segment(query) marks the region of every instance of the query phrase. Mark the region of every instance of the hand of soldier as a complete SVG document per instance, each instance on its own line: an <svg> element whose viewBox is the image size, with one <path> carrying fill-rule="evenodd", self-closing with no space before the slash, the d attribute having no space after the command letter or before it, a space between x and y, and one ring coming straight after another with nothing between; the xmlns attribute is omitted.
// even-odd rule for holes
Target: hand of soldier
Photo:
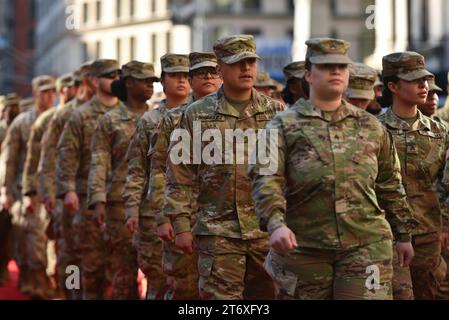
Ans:
<svg viewBox="0 0 449 320"><path fill-rule="evenodd" d="M0 201L3 209L6 210L10 210L14 203L14 199L11 195L4 192L2 192Z"/></svg>
<svg viewBox="0 0 449 320"><path fill-rule="evenodd" d="M441 243L442 251L449 251L449 233L445 232L443 233L442 233L440 237Z"/></svg>
<svg viewBox="0 0 449 320"><path fill-rule="evenodd" d="M180 249L186 254L193 254L193 236L191 232L185 232L180 234L176 235L175 242L175 246Z"/></svg>
<svg viewBox="0 0 449 320"><path fill-rule="evenodd" d="M33 214L36 212L37 208L37 196L25 196L23 199L23 204L25 209L27 213Z"/></svg>
<svg viewBox="0 0 449 320"><path fill-rule="evenodd" d="M70 191L65 194L64 203L64 208L71 212L75 212L79 210L79 200L77 195L76 192Z"/></svg>
<svg viewBox="0 0 449 320"><path fill-rule="evenodd" d="M277 252L282 253L286 253L294 249L298 246L295 234L287 227L285 226L279 228L274 231L270 237L270 244L273 249Z"/></svg>
<svg viewBox="0 0 449 320"><path fill-rule="evenodd" d="M54 197L45 197L44 200L44 204L45 208L48 213L52 213L54 210L56 205L56 201Z"/></svg>
<svg viewBox="0 0 449 320"><path fill-rule="evenodd" d="M409 266L414 256L414 250L412 245L411 242L399 242L396 244L396 248L398 256L399 265L404 268Z"/></svg>
<svg viewBox="0 0 449 320"><path fill-rule="evenodd" d="M172 223L165 223L158 226L157 231L158 236L164 241L169 242L173 242L173 241L175 238L174 230L171 224Z"/></svg>
<svg viewBox="0 0 449 320"><path fill-rule="evenodd" d="M138 217L132 217L128 219L126 223L128 230L132 233L133 233L137 232L138 228Z"/></svg>
<svg viewBox="0 0 449 320"><path fill-rule="evenodd" d="M101 202L95 204L95 212L97 221L99 226L103 227L105 222L105 213L106 211L105 204Z"/></svg>

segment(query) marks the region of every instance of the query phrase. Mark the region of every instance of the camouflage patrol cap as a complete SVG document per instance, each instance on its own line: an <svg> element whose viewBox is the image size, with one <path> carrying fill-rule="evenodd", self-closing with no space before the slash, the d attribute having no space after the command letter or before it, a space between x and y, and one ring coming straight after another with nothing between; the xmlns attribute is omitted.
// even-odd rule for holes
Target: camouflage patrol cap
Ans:
<svg viewBox="0 0 449 320"><path fill-rule="evenodd" d="M377 75L376 70L364 64L360 63L355 63L350 66L350 75L349 84L348 88L346 92L346 97L354 99L364 99L371 100L375 99L374 86Z"/></svg>
<svg viewBox="0 0 449 320"><path fill-rule="evenodd" d="M217 64L217 58L215 54L216 53L209 53L193 52L189 54L190 66L190 71L196 70L200 68L210 67L211 68L216 68Z"/></svg>
<svg viewBox="0 0 449 320"><path fill-rule="evenodd" d="M298 62L293 62L287 65L283 68L283 72L287 80L294 78L296 78L300 79L304 78L305 72L305 61L296 61Z"/></svg>
<svg viewBox="0 0 449 320"><path fill-rule="evenodd" d="M133 78L142 80L147 79L153 79L158 83L159 79L155 74L154 68L153 64L149 63L145 63L137 61L132 61L122 66L122 76L125 77L131 77Z"/></svg>
<svg viewBox="0 0 449 320"><path fill-rule="evenodd" d="M351 64L352 62L348 55L348 52L351 46L351 44L345 40L328 38L314 38L309 40L305 43L308 47L306 57L312 64Z"/></svg>
<svg viewBox="0 0 449 320"><path fill-rule="evenodd" d="M118 62L116 60L108 59L98 59L93 62L90 66L90 75L94 77L100 77L107 74L115 71L119 71L120 69Z"/></svg>
<svg viewBox="0 0 449 320"><path fill-rule="evenodd" d="M85 77L87 77L91 75L91 67L94 61L93 59L82 64L74 73L75 79L76 81L80 81Z"/></svg>
<svg viewBox="0 0 449 320"><path fill-rule="evenodd" d="M29 97L31 98L28 98L20 100L19 105L19 109L20 107L21 112L23 112L31 108L35 105L35 99L33 97Z"/></svg>
<svg viewBox="0 0 449 320"><path fill-rule="evenodd" d="M382 76L381 73L377 72L377 74L375 82L374 87L383 86L384 86L384 84L382 80L381 79Z"/></svg>
<svg viewBox="0 0 449 320"><path fill-rule="evenodd" d="M435 81L435 78L432 78L428 80L429 90L429 92L443 92L443 89L438 86Z"/></svg>
<svg viewBox="0 0 449 320"><path fill-rule="evenodd" d="M75 85L75 77L73 73L68 73L59 77L56 81L56 87L58 91L64 88L70 87Z"/></svg>
<svg viewBox="0 0 449 320"><path fill-rule="evenodd" d="M277 89L277 87L275 83L271 78L269 73L263 72L258 72L257 74L256 81L254 85L255 88L259 88L268 87L273 89Z"/></svg>
<svg viewBox="0 0 449 320"><path fill-rule="evenodd" d="M431 73L425 69L425 60L423 56L415 52L407 51L405 52L399 52L387 55L383 57L383 69L382 74L384 78L394 76L406 81L412 81L423 78L430 78L435 76Z"/></svg>
<svg viewBox="0 0 449 320"><path fill-rule="evenodd" d="M43 91L47 90L56 89L55 80L54 78L48 75L40 75L42 76L35 77L32 81L32 85L33 91Z"/></svg>
<svg viewBox="0 0 449 320"><path fill-rule="evenodd" d="M189 71L189 64L190 66L189 58L187 55L177 54L172 54L168 53L161 57L161 61L162 71L166 73L188 73Z"/></svg>
<svg viewBox="0 0 449 320"><path fill-rule="evenodd" d="M261 59L256 53L256 43L254 37L251 35L235 35L222 38L216 41L213 48L216 55L218 59L222 61L226 64L233 64L245 59L252 58Z"/></svg>
<svg viewBox="0 0 449 320"><path fill-rule="evenodd" d="M10 93L4 96L0 96L0 111L2 111L7 108L15 105L19 105L20 99L20 97L15 93Z"/></svg>

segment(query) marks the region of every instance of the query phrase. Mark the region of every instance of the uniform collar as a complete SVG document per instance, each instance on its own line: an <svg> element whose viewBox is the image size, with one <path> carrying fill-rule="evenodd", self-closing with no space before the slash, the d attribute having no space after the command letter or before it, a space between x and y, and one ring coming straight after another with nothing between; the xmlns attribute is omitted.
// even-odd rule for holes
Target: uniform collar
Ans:
<svg viewBox="0 0 449 320"><path fill-rule="evenodd" d="M406 121L405 121L397 116L392 110L390 107L383 116L385 119L385 123L392 128L401 130L412 131L418 131L426 128L429 132L432 128L431 127L430 118L425 117L418 109L417 111L418 119L414 123L411 127Z"/></svg>
<svg viewBox="0 0 449 320"><path fill-rule="evenodd" d="M310 100L301 99L294 104L291 108L296 110L297 112L306 117L316 117L321 119L327 121L323 116L323 114L321 110L315 106L311 104ZM362 113L362 110L355 107L350 104L344 100L342 100L342 104L336 112L333 117L332 122L337 122L351 116L357 118L361 117Z"/></svg>

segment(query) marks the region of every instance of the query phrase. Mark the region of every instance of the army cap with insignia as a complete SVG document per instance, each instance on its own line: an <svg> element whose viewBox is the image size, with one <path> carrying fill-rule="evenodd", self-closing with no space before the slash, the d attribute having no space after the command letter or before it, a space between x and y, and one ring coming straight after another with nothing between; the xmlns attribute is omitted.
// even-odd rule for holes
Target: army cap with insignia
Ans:
<svg viewBox="0 0 449 320"><path fill-rule="evenodd" d="M162 71L165 73L189 73L189 68L190 64L188 55L176 54L172 54L168 53L161 57L161 61Z"/></svg>
<svg viewBox="0 0 449 320"><path fill-rule="evenodd" d="M75 77L73 73L68 73L59 77L56 81L56 87L59 92L62 88L65 88L70 87L75 85Z"/></svg>
<svg viewBox="0 0 449 320"><path fill-rule="evenodd" d="M297 78L300 79L304 78L305 74L305 61L298 61L290 63L283 68L283 72L286 79L289 80L293 78Z"/></svg>
<svg viewBox="0 0 449 320"><path fill-rule="evenodd" d="M118 62L116 60L106 59L98 59L93 62L90 67L90 75L94 77L100 77L119 71L120 69Z"/></svg>
<svg viewBox="0 0 449 320"><path fill-rule="evenodd" d="M429 92L443 92L443 89L438 86L435 81L435 78L432 78L428 80L429 90Z"/></svg>
<svg viewBox="0 0 449 320"><path fill-rule="evenodd" d="M217 66L217 58L215 54L216 53L209 53L193 52L189 54L190 66L190 71L193 71L202 68L216 68Z"/></svg>
<svg viewBox="0 0 449 320"><path fill-rule="evenodd" d="M351 46L351 44L345 40L328 38L314 38L307 41L306 42L307 47L306 60L308 59L312 64L352 64L352 62L348 55L348 52Z"/></svg>
<svg viewBox="0 0 449 320"><path fill-rule="evenodd" d="M355 63L350 66L350 74L349 85L346 94L347 97L353 99L363 99L372 100L375 98L374 87L377 76L376 70L364 64L360 63Z"/></svg>
<svg viewBox="0 0 449 320"><path fill-rule="evenodd" d="M275 83L271 78L269 73L263 72L258 72L254 86L255 88L259 88L268 87L272 89L277 89L277 87Z"/></svg>
<svg viewBox="0 0 449 320"><path fill-rule="evenodd" d="M155 82L159 82L160 80L155 74L154 68L153 64L149 63L145 63L137 61L132 61L122 66L122 76L125 77L130 77L141 80L149 79L153 79Z"/></svg>
<svg viewBox="0 0 449 320"><path fill-rule="evenodd" d="M55 80L54 78L48 75L40 75L42 76L35 77L32 81L32 85L33 91L43 91L47 90L56 89Z"/></svg>
<svg viewBox="0 0 449 320"><path fill-rule="evenodd" d="M423 56L415 52L405 51L407 52L399 52L391 54L384 56L382 61L383 67L382 73L383 77L390 77L395 76L400 79L407 81L412 81L424 78L430 79L435 76L431 73L425 69L425 60Z"/></svg>
<svg viewBox="0 0 449 320"><path fill-rule="evenodd" d="M251 35L234 35L232 36L225 37L216 41L213 48L216 55L218 59L222 61L226 64L233 64L245 59L253 58L257 59L261 59L256 52L256 43L254 37Z"/></svg>
<svg viewBox="0 0 449 320"><path fill-rule="evenodd" d="M80 80L91 75L91 67L94 61L95 60L91 60L84 63L74 72L74 74L76 81L82 81Z"/></svg>

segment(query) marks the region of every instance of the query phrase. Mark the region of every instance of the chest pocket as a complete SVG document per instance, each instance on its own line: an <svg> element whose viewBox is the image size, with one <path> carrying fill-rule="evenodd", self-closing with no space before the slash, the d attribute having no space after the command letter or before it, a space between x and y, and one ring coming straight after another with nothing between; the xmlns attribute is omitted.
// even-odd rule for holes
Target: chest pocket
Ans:
<svg viewBox="0 0 449 320"><path fill-rule="evenodd" d="M433 183L437 177L440 168L444 165L446 152L445 147L445 134L441 133L424 130L420 130L418 135L419 141L415 144L417 144L417 148L422 148L421 152L423 152L423 161L419 162L418 166L420 170L426 179L426 180L429 185L433 185Z"/></svg>
<svg viewBox="0 0 449 320"><path fill-rule="evenodd" d="M201 124L201 131L204 132L205 130L212 129L220 129L223 125L225 122L225 116L221 115L203 115L205 116L200 116L195 120L200 122Z"/></svg>
<svg viewBox="0 0 449 320"><path fill-rule="evenodd" d="M318 157L323 163L327 165L332 163L333 159L331 151L329 146L326 142L326 137L320 135L317 131L310 127L305 127L301 129L301 130L305 138L306 143L310 146L308 152L315 152ZM300 141L297 142L300 143Z"/></svg>

